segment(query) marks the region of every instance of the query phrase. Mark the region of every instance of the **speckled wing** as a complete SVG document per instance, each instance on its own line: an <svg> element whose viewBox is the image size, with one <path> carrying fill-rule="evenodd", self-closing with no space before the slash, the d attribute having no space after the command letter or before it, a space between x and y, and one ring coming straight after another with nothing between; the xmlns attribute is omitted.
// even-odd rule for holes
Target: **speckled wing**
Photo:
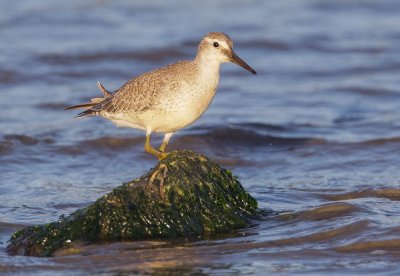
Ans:
<svg viewBox="0 0 400 276"><path fill-rule="evenodd" d="M137 112L141 112L146 110L150 108L155 103L153 99L157 98L157 94L162 90L163 83L165 83L164 79L156 72L158 71L154 71L142 75L136 78L129 81L116 91L113 97L108 100L104 101L101 105L101 111L112 113Z"/></svg>
<svg viewBox="0 0 400 276"><path fill-rule="evenodd" d="M77 115L77 117L81 117L98 115L104 112L109 113L116 113L135 112L139 113L152 108L158 104L162 98L160 94L168 93L172 90L176 90L181 85L187 81L184 81L186 75L190 75L191 67L188 62L182 61L141 75L129 81L120 88L110 97L89 109Z"/></svg>

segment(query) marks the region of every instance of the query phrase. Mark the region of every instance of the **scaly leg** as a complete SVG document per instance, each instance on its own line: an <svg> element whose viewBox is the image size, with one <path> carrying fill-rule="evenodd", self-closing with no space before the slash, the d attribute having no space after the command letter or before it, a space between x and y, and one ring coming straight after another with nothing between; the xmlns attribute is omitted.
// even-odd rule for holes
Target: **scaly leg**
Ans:
<svg viewBox="0 0 400 276"><path fill-rule="evenodd" d="M146 135L145 150L149 153L156 156L159 160L161 160L167 156L167 154L163 152L159 151L155 149L151 146L150 141L151 130L147 130Z"/></svg>
<svg viewBox="0 0 400 276"><path fill-rule="evenodd" d="M165 152L165 150L168 144L171 137L174 133L175 132L168 132L170 133L166 133L164 137L163 141L159 149L160 152Z"/></svg>

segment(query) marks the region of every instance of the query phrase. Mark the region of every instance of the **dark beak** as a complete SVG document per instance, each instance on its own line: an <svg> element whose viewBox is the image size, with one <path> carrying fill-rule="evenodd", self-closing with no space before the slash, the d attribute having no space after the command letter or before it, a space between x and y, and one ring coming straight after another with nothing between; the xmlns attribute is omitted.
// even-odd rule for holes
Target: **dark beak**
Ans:
<svg viewBox="0 0 400 276"><path fill-rule="evenodd" d="M255 75L256 73L256 71L249 66L249 65L233 52L232 53L231 62L232 62L242 67L250 72Z"/></svg>

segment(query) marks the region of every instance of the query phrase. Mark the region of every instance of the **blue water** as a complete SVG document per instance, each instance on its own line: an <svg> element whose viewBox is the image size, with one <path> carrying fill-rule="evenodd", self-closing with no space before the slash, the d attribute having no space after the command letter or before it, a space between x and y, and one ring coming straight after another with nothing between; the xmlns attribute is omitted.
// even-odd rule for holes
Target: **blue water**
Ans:
<svg viewBox="0 0 400 276"><path fill-rule="evenodd" d="M0 273L73 273L103 272L231 274L262 274L269 271L284 274L324 274L399 273L400 235L399 203L400 195L400 1L325 1L321 0L243 1L67 1L22 1L1 0L0 9ZM222 65L219 91L210 107L201 119L172 138L169 149L185 148L203 153L232 170L247 190L259 201L260 207L275 210L277 215L265 217L247 229L198 241L153 241L82 246L82 255L49 258L9 257L4 250L13 231L25 226L57 220L59 216L86 206L115 187L148 171L157 161L143 151L144 133L137 130L120 128L101 118L73 119L76 113L62 109L100 95L95 82L100 81L110 90L114 90L134 76L179 60L194 58L199 40L209 31L224 31L233 38L235 51L259 73L255 77L234 64ZM162 137L154 136L153 144L160 143Z"/></svg>

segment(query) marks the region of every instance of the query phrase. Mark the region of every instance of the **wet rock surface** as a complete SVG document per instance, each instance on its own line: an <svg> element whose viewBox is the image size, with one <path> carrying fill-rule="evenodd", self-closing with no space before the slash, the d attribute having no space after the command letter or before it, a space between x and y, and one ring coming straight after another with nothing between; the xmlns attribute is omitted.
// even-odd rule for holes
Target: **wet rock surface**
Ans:
<svg viewBox="0 0 400 276"><path fill-rule="evenodd" d="M206 157L190 151L174 151L168 157L161 161L145 175L128 183L123 184L104 196L88 207L78 210L66 217L62 216L58 221L43 225L31 226L18 231L13 235L7 248L9 255L51 256L59 249L68 249L75 242L82 242L86 243L186 237L191 237L223 232L247 226L251 218L257 215L257 201L249 195L229 170L224 169Z"/></svg>

